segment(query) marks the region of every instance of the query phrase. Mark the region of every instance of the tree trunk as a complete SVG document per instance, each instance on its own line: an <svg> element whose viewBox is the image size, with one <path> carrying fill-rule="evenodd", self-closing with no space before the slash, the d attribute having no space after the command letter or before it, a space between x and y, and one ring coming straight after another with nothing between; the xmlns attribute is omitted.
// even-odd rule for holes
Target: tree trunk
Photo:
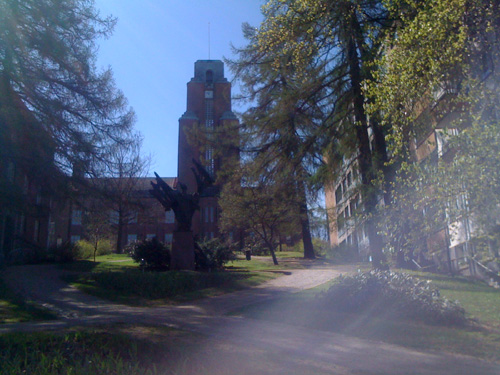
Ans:
<svg viewBox="0 0 500 375"><path fill-rule="evenodd" d="M310 229L307 204L303 201L300 203L299 208L300 219L302 234L302 238L304 249L304 259L314 259L316 258L313 245L311 236ZM301 199L302 200L302 196Z"/></svg>
<svg viewBox="0 0 500 375"><path fill-rule="evenodd" d="M349 68L349 74L353 96L355 127L359 153L358 160L363 189L362 191L365 210L368 218L366 219L365 226L368 235L372 257L372 264L375 269L386 269L387 265L382 250L383 246L383 242L381 237L377 231L374 215L376 211L377 201L377 191L373 183L373 167L372 152L370 146L370 140L368 134L368 128L367 117L364 108L364 96L361 88L362 78L361 74L360 63L354 38L349 32L349 29L356 29L354 25L358 22L354 10L350 17L350 25L346 28L347 50L347 57Z"/></svg>
<svg viewBox="0 0 500 375"><path fill-rule="evenodd" d="M304 249L304 259L314 259L316 258L311 236L309 219L308 212L306 190L304 183L305 173L304 169L301 165L299 173L297 173L296 182L297 194L299 202L299 213L301 229L302 238Z"/></svg>
<svg viewBox="0 0 500 375"><path fill-rule="evenodd" d="M118 212L117 234L116 251L117 255L122 253L122 242L124 222L122 205L120 204Z"/></svg>
<svg viewBox="0 0 500 375"><path fill-rule="evenodd" d="M278 261L276 256L273 244L269 244L269 242L267 245L270 251L274 265L278 265Z"/></svg>

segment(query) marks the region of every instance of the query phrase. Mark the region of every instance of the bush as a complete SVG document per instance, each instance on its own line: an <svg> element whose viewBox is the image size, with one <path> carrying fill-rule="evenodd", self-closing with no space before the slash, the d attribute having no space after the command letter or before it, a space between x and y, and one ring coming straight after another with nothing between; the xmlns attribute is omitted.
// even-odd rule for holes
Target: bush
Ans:
<svg viewBox="0 0 500 375"><path fill-rule="evenodd" d="M48 252L52 255L55 262L60 263L64 263L71 262L78 258L79 258L79 250L76 245L69 242L62 243L63 244L49 248Z"/></svg>
<svg viewBox="0 0 500 375"><path fill-rule="evenodd" d="M320 301L327 304L329 308L350 312L370 309L374 313L392 312L401 317L421 320L426 323L448 325L462 325L466 323L465 310L456 302L452 302L440 296L438 290L431 288L429 282L419 280L407 274L387 271L371 271L353 276L339 278L337 283L332 286L326 291L320 294Z"/></svg>
<svg viewBox="0 0 500 375"><path fill-rule="evenodd" d="M135 262L139 263L149 270L160 271L168 270L170 266L170 253L168 247L164 244L158 241L158 240L155 236L154 238L132 243L127 248L131 257Z"/></svg>
<svg viewBox="0 0 500 375"><path fill-rule="evenodd" d="M76 243L76 258L81 259L91 259L94 255L94 245L89 242L85 240L81 240ZM98 242L96 255L106 255L112 253L112 246L110 240L100 240Z"/></svg>
<svg viewBox="0 0 500 375"><path fill-rule="evenodd" d="M236 259L231 246L223 243L218 239L214 239L195 244L195 266L197 270L205 271L209 271L223 268L228 261Z"/></svg>
<svg viewBox="0 0 500 375"><path fill-rule="evenodd" d="M328 242L319 238L313 236L312 241L316 257L317 256L326 256L330 254L331 252L331 248ZM300 241L293 245L293 250L299 252L304 252L304 246L303 241Z"/></svg>
<svg viewBox="0 0 500 375"><path fill-rule="evenodd" d="M268 248L263 241L255 236L248 236L245 238L245 242L244 246L243 251L251 251L251 254L259 256L263 256L270 255L269 249Z"/></svg>

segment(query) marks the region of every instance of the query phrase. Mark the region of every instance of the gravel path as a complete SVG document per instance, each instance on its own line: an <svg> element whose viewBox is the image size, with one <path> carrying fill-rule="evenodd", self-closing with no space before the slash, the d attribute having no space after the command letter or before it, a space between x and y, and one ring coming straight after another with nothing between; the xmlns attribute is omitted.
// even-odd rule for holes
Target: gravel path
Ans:
<svg viewBox="0 0 500 375"><path fill-rule="evenodd" d="M0 325L0 332L45 330L69 327L121 323L156 325L180 329L204 335L206 345L216 347L222 343L225 348L244 348L246 355L235 364L229 364L235 374L327 374L346 375L350 374L419 375L429 374L442 375L500 374L500 365L468 357L439 353L424 353L388 344L355 338L336 333L306 329L285 324L224 315L229 312L245 306L316 286L343 274L355 272L354 266L322 266L296 270L251 289L201 300L186 304L153 308L128 307L107 302L85 294L66 284L59 277L62 273L52 265L11 267L2 272L5 279L10 285L33 300L56 311L62 319L53 322L9 324ZM228 349L220 352L221 359L227 357ZM216 373L207 369L206 373Z"/></svg>

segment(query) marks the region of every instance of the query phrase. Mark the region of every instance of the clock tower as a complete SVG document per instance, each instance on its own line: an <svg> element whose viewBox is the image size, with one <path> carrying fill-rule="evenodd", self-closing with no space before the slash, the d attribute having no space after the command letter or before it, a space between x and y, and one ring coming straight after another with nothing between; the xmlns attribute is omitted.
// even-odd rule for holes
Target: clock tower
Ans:
<svg viewBox="0 0 500 375"><path fill-rule="evenodd" d="M237 155L236 148L228 146L232 142L226 142L222 140L237 137L237 130L238 120L231 109L231 84L224 76L224 63L219 60L199 60L195 62L194 76L187 84L187 107L186 111L179 120L178 167L178 181L186 185L189 193L194 193L197 188L196 179L190 168L194 167L192 160L200 162L215 180L226 159ZM200 212L195 213L193 220L193 234L209 239L218 236L218 215L217 194L209 194L200 197Z"/></svg>

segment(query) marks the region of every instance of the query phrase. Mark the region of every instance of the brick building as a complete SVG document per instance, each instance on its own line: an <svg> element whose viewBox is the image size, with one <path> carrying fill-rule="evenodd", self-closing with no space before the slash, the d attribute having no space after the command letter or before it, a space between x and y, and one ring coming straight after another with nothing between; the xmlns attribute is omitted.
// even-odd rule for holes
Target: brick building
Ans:
<svg viewBox="0 0 500 375"><path fill-rule="evenodd" d="M231 84L224 76L224 66L221 60L200 60L195 63L194 76L187 84L187 110L179 119L178 160L178 177L162 177L167 184L175 189L179 181L186 185L189 193L197 192L196 178L192 170L194 166L193 159L201 163L215 180L226 160L238 156L237 151L233 151L223 140L233 137L237 134L238 119L231 110ZM175 224L173 211L166 212L161 205L149 192L154 177L144 177L134 181L136 186L130 198L133 203L122 226L121 248L132 241L155 237L166 243L171 243ZM192 227L195 237L210 239L220 235L218 227L219 209L217 202L219 187L215 186L200 196L200 211L195 212ZM85 237L85 212L89 209L84 205L73 204L70 210L72 213L66 224L67 230L60 230L58 234L64 241L68 240L75 242ZM108 209L111 226L117 228L119 216L111 204Z"/></svg>
<svg viewBox="0 0 500 375"><path fill-rule="evenodd" d="M224 77L224 63L219 60L199 60L195 62L194 76L187 84L187 107L186 111L179 120L178 175L178 180L186 185L190 193L196 192L197 186L195 177L191 169L194 165L191 160L196 160L203 164L209 173L215 180L223 167L230 159L238 156L238 152L229 145L234 142L224 142L224 139L229 139L237 137L237 127L239 123L231 108L231 83ZM193 230L195 234L205 238L213 238L219 236L218 224L219 212L217 201L218 188L216 187L200 197L200 211L195 213L193 220Z"/></svg>

